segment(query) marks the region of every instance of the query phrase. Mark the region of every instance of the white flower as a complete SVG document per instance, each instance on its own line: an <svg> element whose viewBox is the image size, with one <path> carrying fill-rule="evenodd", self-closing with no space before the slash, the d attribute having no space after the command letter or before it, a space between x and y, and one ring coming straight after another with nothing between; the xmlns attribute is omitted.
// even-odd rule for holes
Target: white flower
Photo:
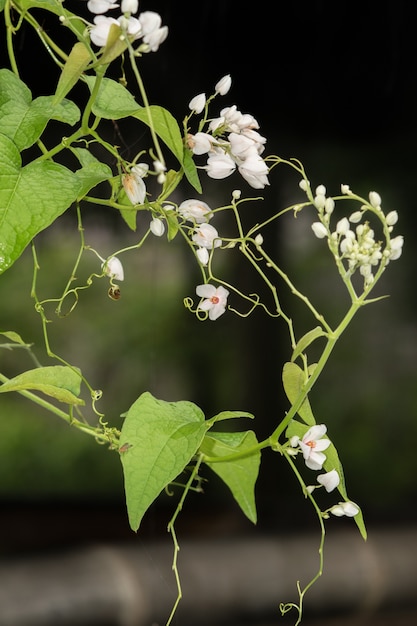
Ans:
<svg viewBox="0 0 417 626"><path fill-rule="evenodd" d="M330 492L336 488L340 483L340 477L337 471L334 469L326 473L319 475L317 478L318 483L324 486L327 492Z"/></svg>
<svg viewBox="0 0 417 626"><path fill-rule="evenodd" d="M114 256L109 259L103 263L102 268L106 275L112 278L120 281L124 281L124 272L123 267L121 261L116 257Z"/></svg>
<svg viewBox="0 0 417 626"><path fill-rule="evenodd" d="M106 45L110 29L113 23L119 27L119 22L115 19L110 17L106 17L102 15L98 15L93 19L95 26L91 27L90 34L90 38L93 43L94 44L100 47L102 47Z"/></svg>
<svg viewBox="0 0 417 626"><path fill-rule="evenodd" d="M331 508L330 511L332 514L338 517L345 516L350 517L354 517L359 511L359 507L351 501L344 501L346 502L341 502Z"/></svg>
<svg viewBox="0 0 417 626"><path fill-rule="evenodd" d="M196 254L199 261L203 266L207 266L209 259L209 253L206 247L201 247L197 249Z"/></svg>
<svg viewBox="0 0 417 626"><path fill-rule="evenodd" d="M148 164L144 162L140 162L135 165L131 168L131 173L136 177L143 178L147 175L149 170L149 166Z"/></svg>
<svg viewBox="0 0 417 626"><path fill-rule="evenodd" d="M236 164L230 156L222 151L215 152L208 157L207 164L205 168L207 172L208 176L214 179L223 179L227 177L235 171Z"/></svg>
<svg viewBox="0 0 417 626"><path fill-rule="evenodd" d="M254 141L242 134L238 133L230 133L228 138L233 156L237 157L240 159L244 159L250 156L251 152L255 147Z"/></svg>
<svg viewBox="0 0 417 626"><path fill-rule="evenodd" d="M146 11L141 13L140 13L138 18L141 25L144 43L148 46L148 51L152 51L154 52L158 50L160 44L167 38L168 32L168 26L161 27L162 20L160 15L158 13L151 11Z"/></svg>
<svg viewBox="0 0 417 626"><path fill-rule="evenodd" d="M230 75L226 75L222 77L222 78L215 86L215 92L221 95L226 95L230 89L232 81L231 82L231 77Z"/></svg>
<svg viewBox="0 0 417 626"><path fill-rule="evenodd" d="M268 167L262 158L257 154L252 153L249 157L244 160L242 164L238 168L239 172L252 188L257 189L263 189L269 182L267 177L268 171Z"/></svg>
<svg viewBox="0 0 417 626"><path fill-rule="evenodd" d="M152 233L156 236L160 237L164 234L165 230L165 226L163 221L159 218L153 218L151 221L150 225L150 229Z"/></svg>
<svg viewBox="0 0 417 626"><path fill-rule="evenodd" d="M89 0L87 3L87 7L90 12L96 14L101 14L105 13L109 10L114 9L119 7L119 4L112 3L112 0Z"/></svg>
<svg viewBox="0 0 417 626"><path fill-rule="evenodd" d="M196 287L196 294L200 297L205 299L199 304L198 309L204 311L208 311L209 319L214 321L224 313L226 308L229 291L222 286L216 288L212 285L208 284L203 284Z"/></svg>
<svg viewBox="0 0 417 626"><path fill-rule="evenodd" d="M221 241L218 234L217 230L211 225L207 223L203 223L198 227L196 228L194 233L191 239L201 247L207 248L209 249L217 247L221 245Z"/></svg>
<svg viewBox="0 0 417 626"><path fill-rule="evenodd" d="M311 426L304 435L302 439L297 436L292 437L290 441L291 446L295 447L299 446L303 454L306 465L309 469L316 470L321 469L326 457L323 451L327 449L331 443L328 438L323 438L327 430L325 424Z"/></svg>
<svg viewBox="0 0 417 626"><path fill-rule="evenodd" d="M380 196L377 192L373 191L372 190L369 194L369 200L371 205L375 208L380 208L382 201Z"/></svg>
<svg viewBox="0 0 417 626"><path fill-rule="evenodd" d="M147 11L140 13L139 18L138 18L141 24L144 36L149 34L160 28L162 21L161 17L158 13L151 11Z"/></svg>
<svg viewBox="0 0 417 626"><path fill-rule="evenodd" d="M187 139L187 143L188 147L192 150L194 154L199 155L204 154L210 151L212 147L213 138L210 134L201 132L197 132L195 135L189 134Z"/></svg>
<svg viewBox="0 0 417 626"><path fill-rule="evenodd" d="M402 249L404 241L404 237L402 235L398 235L398 236L390 240L390 247L391 251L389 257L390 260L396 260L400 257L402 253Z"/></svg>
<svg viewBox="0 0 417 626"><path fill-rule="evenodd" d="M142 30L141 25L138 19L132 16L126 17L122 15L118 18L118 22L123 31L127 33L129 36L135 40L142 37Z"/></svg>
<svg viewBox="0 0 417 626"><path fill-rule="evenodd" d="M121 9L123 13L129 13L134 14L132 13L137 13L139 4L138 0L122 0L121 5Z"/></svg>
<svg viewBox="0 0 417 626"><path fill-rule="evenodd" d="M317 238L322 239L324 238L328 235L326 227L320 222L314 222L311 226L312 229L314 233Z"/></svg>
<svg viewBox="0 0 417 626"><path fill-rule="evenodd" d="M299 183L299 186L301 190L305 191L309 188L309 184L307 180L305 179L301 179Z"/></svg>
<svg viewBox="0 0 417 626"><path fill-rule="evenodd" d="M199 224L206 222L212 217L212 213L210 208L208 204L200 200L194 199L190 199L185 201L184 201L179 205L178 210L179 214L187 221L192 221Z"/></svg>
<svg viewBox="0 0 417 626"><path fill-rule="evenodd" d="M142 178L134 173L132 174L126 174L122 176L122 183L127 196L133 205L139 204L143 204L146 196L146 187L144 182Z"/></svg>
<svg viewBox="0 0 417 626"><path fill-rule="evenodd" d="M168 35L168 26L164 26L155 30L148 34L144 35L143 40L148 46L148 51L156 52L161 44L165 41Z"/></svg>
<svg viewBox="0 0 417 626"><path fill-rule="evenodd" d="M351 194L350 186L346 184L341 184L341 193L347 195Z"/></svg>
<svg viewBox="0 0 417 626"><path fill-rule="evenodd" d="M206 102L206 97L205 93L201 93L196 96L190 101L188 107L189 105L190 111L191 110L197 114L201 113L203 110L205 106Z"/></svg>

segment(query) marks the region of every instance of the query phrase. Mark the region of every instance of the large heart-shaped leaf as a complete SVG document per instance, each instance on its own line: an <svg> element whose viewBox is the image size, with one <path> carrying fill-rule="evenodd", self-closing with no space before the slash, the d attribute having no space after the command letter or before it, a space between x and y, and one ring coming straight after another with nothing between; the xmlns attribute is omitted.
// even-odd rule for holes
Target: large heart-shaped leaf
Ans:
<svg viewBox="0 0 417 626"><path fill-rule="evenodd" d="M73 203L78 195L80 183L75 174L60 164L45 160L34 161L22 168L20 154L15 144L10 138L0 134L0 274L7 270L17 259L35 236L47 227Z"/></svg>
<svg viewBox="0 0 417 626"><path fill-rule="evenodd" d="M203 412L195 404L186 401L170 402L159 400L147 392L139 397L127 412L122 428L120 440L120 452L124 475L126 499L130 526L135 532L138 528L145 512L165 487L177 477L190 462L200 445L209 424L205 421Z"/></svg>

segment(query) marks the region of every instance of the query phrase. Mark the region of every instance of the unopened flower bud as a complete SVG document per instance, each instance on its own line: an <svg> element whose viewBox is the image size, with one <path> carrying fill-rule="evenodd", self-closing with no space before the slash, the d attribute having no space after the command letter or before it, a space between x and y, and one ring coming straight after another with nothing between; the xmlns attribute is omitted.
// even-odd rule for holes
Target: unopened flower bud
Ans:
<svg viewBox="0 0 417 626"><path fill-rule="evenodd" d="M221 95L226 95L230 89L231 85L231 76L229 75L225 75L215 86L215 92Z"/></svg>
<svg viewBox="0 0 417 626"><path fill-rule="evenodd" d="M198 114L202 112L205 106L206 102L206 94L202 93L192 98L192 99L189 103L189 107L194 113Z"/></svg>
<svg viewBox="0 0 417 626"><path fill-rule="evenodd" d="M382 201L380 196L377 192L373 191L372 190L369 194L369 200L371 205L375 208L379 208L381 205Z"/></svg>
<svg viewBox="0 0 417 626"><path fill-rule="evenodd" d="M151 221L150 225L150 229L152 233L156 236L160 237L164 234L165 230L165 226L162 220L158 218L153 218Z"/></svg>
<svg viewBox="0 0 417 626"><path fill-rule="evenodd" d="M316 237L320 239L327 237L327 230L325 226L320 222L314 222L311 226L312 229Z"/></svg>
<svg viewBox="0 0 417 626"><path fill-rule="evenodd" d="M396 224L398 220L398 214L396 210L389 212L386 216L386 222L388 226L392 226Z"/></svg>
<svg viewBox="0 0 417 626"><path fill-rule="evenodd" d="M121 261L116 257L114 256L109 259L103 263L102 268L106 275L113 279L120 281L124 281L124 272L123 267Z"/></svg>

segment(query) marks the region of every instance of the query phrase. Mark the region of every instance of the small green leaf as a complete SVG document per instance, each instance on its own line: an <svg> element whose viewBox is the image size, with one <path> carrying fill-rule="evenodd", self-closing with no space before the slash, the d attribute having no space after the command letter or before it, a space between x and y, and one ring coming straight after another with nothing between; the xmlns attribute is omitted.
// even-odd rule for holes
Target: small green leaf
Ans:
<svg viewBox="0 0 417 626"><path fill-rule="evenodd" d="M247 418L254 419L254 414L242 411L238 411L224 410L213 417L208 421L212 424L221 421L231 419L243 418Z"/></svg>
<svg viewBox="0 0 417 626"><path fill-rule="evenodd" d="M11 341L19 345L23 346L27 346L26 342L24 342L20 335L14 331L0 331L1 336L2 335Z"/></svg>
<svg viewBox="0 0 417 626"><path fill-rule="evenodd" d="M72 148L72 150L78 159L82 167L75 172L80 184L80 187L77 199L80 199L86 195L88 191L100 183L113 177L113 174L111 168L94 157L89 150L82 148Z"/></svg>
<svg viewBox="0 0 417 626"><path fill-rule="evenodd" d="M115 120L133 115L137 111L142 108L136 101L131 92L118 82L108 78L103 78L96 98L93 107L93 114L104 119L111 119ZM91 91L92 91L96 80L96 76L85 76L84 79Z"/></svg>
<svg viewBox="0 0 417 626"><path fill-rule="evenodd" d="M202 189L200 181L198 174L197 168L193 159L193 152L185 147L183 157L183 166L184 172L186 177L189 182L198 193L202 193Z"/></svg>
<svg viewBox="0 0 417 626"><path fill-rule="evenodd" d="M233 460L206 463L223 481L229 488L240 507L249 520L256 524L257 518L255 496L255 486L259 471L260 461L260 450ZM248 451L258 444L254 431L226 433L214 432L210 431L204 438L200 450L205 456L218 458Z"/></svg>
<svg viewBox="0 0 417 626"><path fill-rule="evenodd" d="M151 105L148 109L142 108L134 113L134 117L140 120L149 126L152 124L157 134L176 157L182 166L184 155L183 139L177 122L170 112L162 107L154 105Z"/></svg>
<svg viewBox="0 0 417 626"><path fill-rule="evenodd" d="M130 526L135 532L139 527L143 516L152 503L169 483L173 481L187 466L198 449L209 426L204 419L204 414L195 404L186 401L168 402L157 399L147 392L139 397L127 412L122 428L120 440L120 456L124 474L126 501Z"/></svg>
<svg viewBox="0 0 417 626"><path fill-rule="evenodd" d="M59 164L49 161L33 161L21 169L21 158L18 150L14 142L4 135L0 135L0 274L5 271L14 263L34 237L48 226L72 204L77 197L80 184L76 176L70 170Z"/></svg>
<svg viewBox="0 0 417 626"><path fill-rule="evenodd" d="M99 65L107 65L122 54L127 48L127 44L126 39L123 35L122 30L118 24L111 24L105 47L102 49L102 53L98 62Z"/></svg>
<svg viewBox="0 0 417 626"><path fill-rule="evenodd" d="M305 382L305 376L303 370L296 364L292 362L288 362L284 364L283 373L283 383L285 392L291 404L294 405L299 399L303 391L303 386ZM305 423L312 427L316 422L307 396L298 410L298 415L303 419Z"/></svg>
<svg viewBox="0 0 417 626"><path fill-rule="evenodd" d="M88 65L91 59L91 54L90 52L83 42L77 42L73 47L67 59L59 79L55 95L53 101L54 105L62 101L62 100L77 83L80 77Z"/></svg>
<svg viewBox="0 0 417 626"><path fill-rule="evenodd" d="M0 392L4 392L30 390L36 390L54 398L58 401L72 405L83 405L84 401L77 397L80 392L81 377L80 373L72 368L65 366L50 366L29 370L7 381L0 386Z"/></svg>
<svg viewBox="0 0 417 626"><path fill-rule="evenodd" d="M295 361L300 354L302 354L309 345L318 338L327 335L320 326L318 326L306 333L297 343L292 354L291 361Z"/></svg>
<svg viewBox="0 0 417 626"><path fill-rule="evenodd" d="M18 6L22 15L23 15L29 10L33 8L49 11L60 17L71 20L71 28L82 36L86 28L85 21L81 19L75 14L63 8L61 3L56 0L15 0L12 2Z"/></svg>

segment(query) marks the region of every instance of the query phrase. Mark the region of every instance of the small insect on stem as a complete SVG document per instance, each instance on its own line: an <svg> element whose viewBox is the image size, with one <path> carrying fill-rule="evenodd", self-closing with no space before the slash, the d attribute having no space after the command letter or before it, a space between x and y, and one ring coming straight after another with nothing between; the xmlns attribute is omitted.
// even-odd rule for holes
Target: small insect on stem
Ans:
<svg viewBox="0 0 417 626"><path fill-rule="evenodd" d="M122 444L122 445L119 449L119 453L121 454L125 453L128 449L132 447L132 444L125 442L127 443Z"/></svg>

